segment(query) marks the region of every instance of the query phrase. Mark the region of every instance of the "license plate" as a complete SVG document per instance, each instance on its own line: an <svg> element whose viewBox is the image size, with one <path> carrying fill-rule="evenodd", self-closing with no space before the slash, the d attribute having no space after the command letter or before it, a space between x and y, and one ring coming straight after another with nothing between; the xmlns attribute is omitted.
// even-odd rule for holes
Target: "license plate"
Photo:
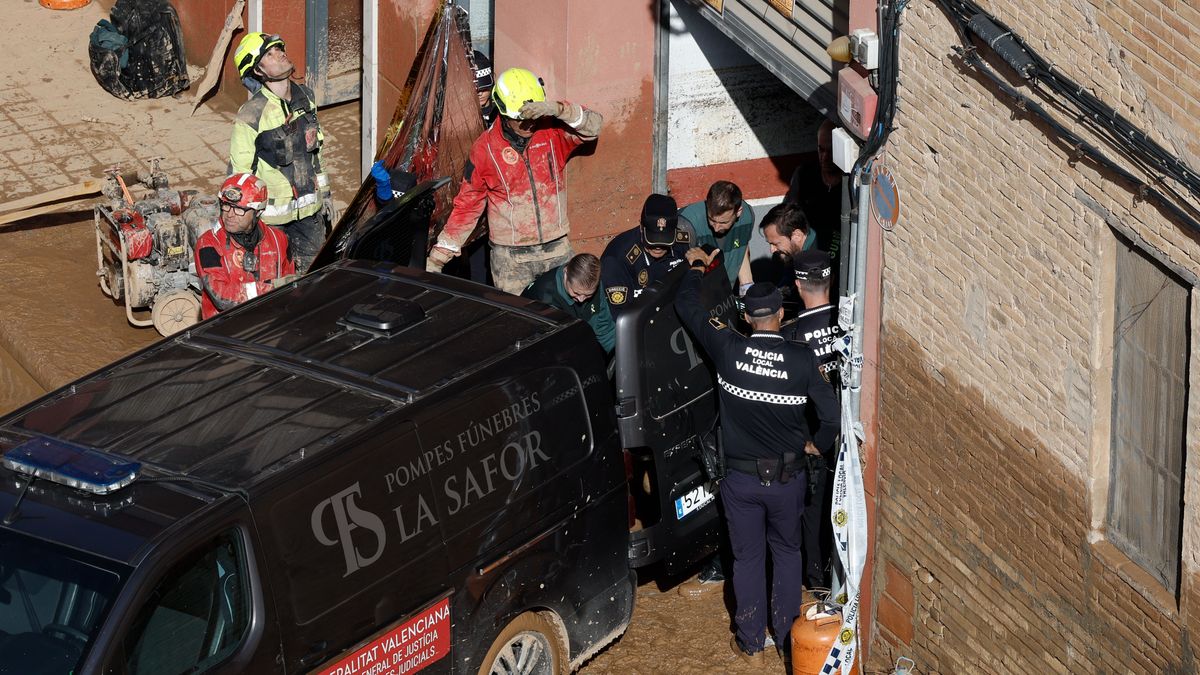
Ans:
<svg viewBox="0 0 1200 675"><path fill-rule="evenodd" d="M701 485L680 497L675 500L675 505L677 520L682 520L688 515L698 510L709 503L714 499L714 493L707 489L706 485Z"/></svg>

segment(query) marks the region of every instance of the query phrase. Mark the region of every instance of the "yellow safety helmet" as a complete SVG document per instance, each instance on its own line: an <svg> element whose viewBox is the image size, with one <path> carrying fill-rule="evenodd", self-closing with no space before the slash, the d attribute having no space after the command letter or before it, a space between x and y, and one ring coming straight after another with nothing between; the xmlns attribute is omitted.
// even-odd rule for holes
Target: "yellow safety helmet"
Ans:
<svg viewBox="0 0 1200 675"><path fill-rule="evenodd" d="M496 80L491 94L499 112L503 115L512 119L520 119L519 109L526 103L532 101L545 101L546 99L543 80L524 68L510 68L501 73Z"/></svg>
<svg viewBox="0 0 1200 675"><path fill-rule="evenodd" d="M279 35L256 32L251 32L243 37L233 55L234 64L237 68L240 76L245 77L251 74L262 58L272 47L277 46L281 49L285 49L285 43Z"/></svg>

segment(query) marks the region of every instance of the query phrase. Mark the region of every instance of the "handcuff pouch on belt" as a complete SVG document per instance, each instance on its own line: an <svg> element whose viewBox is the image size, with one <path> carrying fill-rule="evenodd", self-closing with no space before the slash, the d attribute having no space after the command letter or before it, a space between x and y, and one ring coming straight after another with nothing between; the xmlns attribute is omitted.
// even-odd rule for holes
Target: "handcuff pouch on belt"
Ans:
<svg viewBox="0 0 1200 675"><path fill-rule="evenodd" d="M764 487L768 486L775 481L786 485L804 466L796 460L797 454L793 451L787 451L777 458L761 459L749 459L727 458L726 463L730 468L757 476Z"/></svg>
<svg viewBox="0 0 1200 675"><path fill-rule="evenodd" d="M768 486L773 482L777 481L781 484L787 484L797 471L795 451L786 451L781 458L771 459L756 459L758 477L763 486Z"/></svg>

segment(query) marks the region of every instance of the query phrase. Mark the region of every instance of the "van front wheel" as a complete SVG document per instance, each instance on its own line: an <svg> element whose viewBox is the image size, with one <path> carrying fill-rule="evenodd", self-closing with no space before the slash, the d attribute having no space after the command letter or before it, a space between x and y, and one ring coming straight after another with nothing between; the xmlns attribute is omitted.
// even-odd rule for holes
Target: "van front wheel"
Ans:
<svg viewBox="0 0 1200 675"><path fill-rule="evenodd" d="M536 613L526 613L519 616L507 625L495 640L483 661L478 675L562 675L566 673L566 649L559 632L549 620Z"/></svg>

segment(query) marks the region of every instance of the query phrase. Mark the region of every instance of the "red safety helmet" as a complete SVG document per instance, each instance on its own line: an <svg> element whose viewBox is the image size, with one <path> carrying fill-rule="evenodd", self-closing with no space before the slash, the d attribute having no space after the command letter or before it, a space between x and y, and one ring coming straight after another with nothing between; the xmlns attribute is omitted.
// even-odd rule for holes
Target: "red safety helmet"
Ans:
<svg viewBox="0 0 1200 675"><path fill-rule="evenodd" d="M264 181L255 175L247 173L238 173L231 176L224 181L219 192L219 198L222 202L244 208L252 208L259 213L266 208L268 196L268 190Z"/></svg>

